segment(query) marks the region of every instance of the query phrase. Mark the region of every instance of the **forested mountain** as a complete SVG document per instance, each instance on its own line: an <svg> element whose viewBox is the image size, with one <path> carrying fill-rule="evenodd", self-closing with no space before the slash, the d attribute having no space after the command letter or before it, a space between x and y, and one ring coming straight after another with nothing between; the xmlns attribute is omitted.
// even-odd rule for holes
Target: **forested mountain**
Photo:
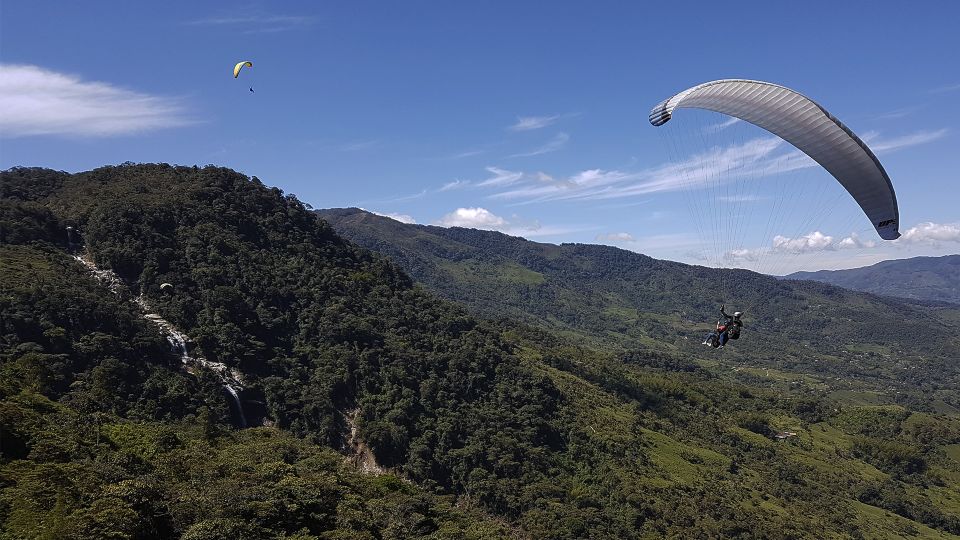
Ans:
<svg viewBox="0 0 960 540"><path fill-rule="evenodd" d="M687 342L717 302L711 271L590 246L551 246L478 231L401 228L381 241L425 265L422 271L352 244L294 198L226 168L131 164L75 174L16 167L0 177L0 537L99 538L665 538L955 537L960 534L960 425L950 355L955 353L956 311L913 306L813 283L794 284L738 272L728 284L755 322L731 351L743 351L742 378L733 381ZM224 366L242 382L241 407L260 411L240 430L220 373L206 365ZM441 298L421 273L447 264L468 307ZM193 339L190 353L208 363L184 367L159 316ZM369 447L376 462L368 474L345 460L357 446ZM74 254L118 275L122 287L96 280ZM915 322L889 325L874 317L888 308L907 309ZM845 396L823 382L834 372L850 379ZM811 337L810 309L826 328ZM815 378L787 372L821 364ZM499 303L481 310L476 299ZM617 274L634 267L630 281ZM775 347L775 331L788 337ZM876 391L896 384L888 397Z"/></svg>
<svg viewBox="0 0 960 540"><path fill-rule="evenodd" d="M354 208L319 211L342 235L359 244L389 256L418 281L447 298L463 302L481 317L509 316L601 346L638 347L693 354L713 362L732 362L732 366L782 370L794 381L816 377L817 383L844 390L873 389L903 402L909 395L928 405L938 396L960 409L957 392L960 346L957 334L960 310L919 306L812 282L785 281L748 271L712 269L659 260L613 247L577 244L556 245L533 242L492 231L404 224ZM716 321L718 308L724 301L730 309L746 312L743 338L721 354L700 350L699 342Z"/></svg>
<svg viewBox="0 0 960 540"><path fill-rule="evenodd" d="M867 267L841 270L825 270L813 272L796 272L785 277L789 279L817 281L855 290L890 296L921 300L950 302L960 304L960 255L949 255L938 257L917 257L905 259L883 261Z"/></svg>

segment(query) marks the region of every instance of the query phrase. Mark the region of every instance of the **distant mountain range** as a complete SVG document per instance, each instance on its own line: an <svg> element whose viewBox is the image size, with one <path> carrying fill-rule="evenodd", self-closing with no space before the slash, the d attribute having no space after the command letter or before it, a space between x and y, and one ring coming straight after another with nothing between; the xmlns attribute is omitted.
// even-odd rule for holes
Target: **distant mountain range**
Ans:
<svg viewBox="0 0 960 540"><path fill-rule="evenodd" d="M870 266L843 270L825 270L813 272L796 272L785 277L789 279L811 280L834 285L853 290L863 291L882 295L919 300L940 301L960 303L960 255L949 255L940 257L917 257L905 259L884 261Z"/></svg>

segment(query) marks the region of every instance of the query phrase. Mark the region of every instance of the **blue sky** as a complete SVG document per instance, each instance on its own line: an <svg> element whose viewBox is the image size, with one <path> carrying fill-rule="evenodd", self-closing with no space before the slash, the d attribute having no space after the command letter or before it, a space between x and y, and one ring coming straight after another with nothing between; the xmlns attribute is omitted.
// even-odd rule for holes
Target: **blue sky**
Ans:
<svg viewBox="0 0 960 540"><path fill-rule="evenodd" d="M858 266L889 258L959 252L960 218L955 192L960 180L960 71L958 66L960 3L930 2L921 15L904 2L685 2L656 10L637 2L342 2L217 3L213 2L46 2L3 0L0 13L0 169L20 165L79 171L126 161L225 165L284 189L316 207L357 206L421 223L488 227L539 241L604 243L684 262L752 267L767 272ZM695 157L695 144L672 149L647 121L648 109L667 96L703 81L729 77L768 80L796 89L821 103L873 146L897 187L904 241L880 242L854 204L824 187L817 200L795 186L830 183L814 166L773 181L748 181L735 201L713 196L713 219L696 208L709 192L636 189L653 169ZM732 126L741 133L710 143L730 147L765 136L753 127ZM614 185L606 198L585 197L576 186ZM255 63L235 81L230 70L241 59ZM784 221L784 199L800 210Z"/></svg>

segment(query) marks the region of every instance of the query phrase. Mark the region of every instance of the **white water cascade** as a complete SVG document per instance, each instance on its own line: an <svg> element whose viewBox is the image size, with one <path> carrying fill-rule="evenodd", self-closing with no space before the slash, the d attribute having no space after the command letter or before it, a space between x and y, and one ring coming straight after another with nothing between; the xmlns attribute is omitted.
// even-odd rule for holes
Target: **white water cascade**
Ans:
<svg viewBox="0 0 960 540"><path fill-rule="evenodd" d="M224 386L228 393L232 398L237 409L239 417L239 423L241 428L247 427L247 422L246 417L243 410L237 389L233 385L229 384L225 384Z"/></svg>
<svg viewBox="0 0 960 540"><path fill-rule="evenodd" d="M205 369L215 372L219 378L226 392L231 398L236 409L241 429L247 427L247 422L238 391L244 389L241 374L222 363L209 361L201 357L192 357L189 352L189 337L174 327L171 323L155 313L145 298L141 295L133 299L142 311L144 318L155 324L171 345L172 351L178 355L187 372L194 373L198 369ZM75 259L85 266L101 284L105 285L112 293L120 295L124 287L122 280L112 271L99 269L90 259L83 255L74 255Z"/></svg>
<svg viewBox="0 0 960 540"><path fill-rule="evenodd" d="M194 357L190 356L188 347L189 339L186 335L173 328L169 322L153 313L147 313L144 317L156 324L171 345L173 351L178 354L187 371L191 372L198 366L215 372L220 379L226 392L232 400L238 416L240 428L247 428L247 420L240 399L238 389L242 389L239 372L230 369L222 363L208 361L200 357ZM135 300L142 307L148 307L142 295Z"/></svg>

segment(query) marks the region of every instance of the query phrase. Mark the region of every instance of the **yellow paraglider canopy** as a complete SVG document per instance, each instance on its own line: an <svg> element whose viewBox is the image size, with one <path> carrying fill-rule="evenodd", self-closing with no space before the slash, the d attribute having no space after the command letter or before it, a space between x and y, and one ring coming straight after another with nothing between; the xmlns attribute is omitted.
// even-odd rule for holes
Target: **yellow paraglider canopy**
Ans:
<svg viewBox="0 0 960 540"><path fill-rule="evenodd" d="M252 68L253 64L249 61L241 61L235 65L233 72L235 78L239 77L240 70L244 67Z"/></svg>

